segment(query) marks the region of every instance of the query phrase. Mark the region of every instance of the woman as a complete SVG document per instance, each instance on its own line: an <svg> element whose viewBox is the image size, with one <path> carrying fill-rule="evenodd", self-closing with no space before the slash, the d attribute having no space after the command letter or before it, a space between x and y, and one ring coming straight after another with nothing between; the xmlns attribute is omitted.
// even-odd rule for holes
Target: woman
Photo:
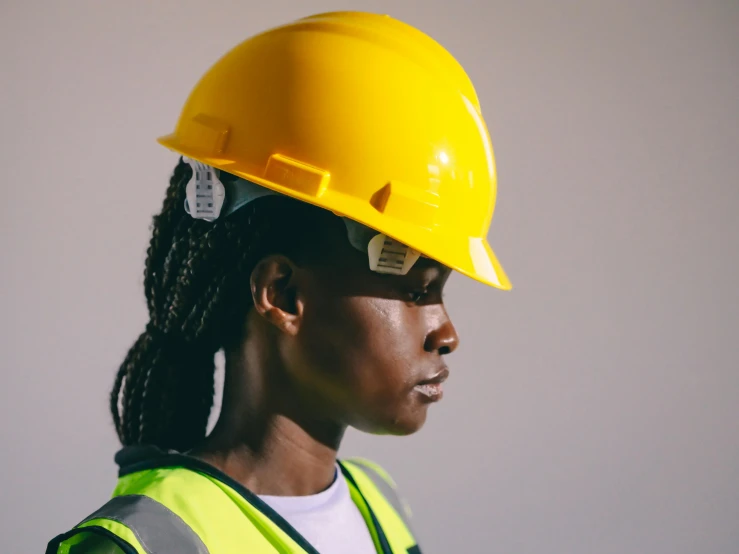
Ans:
<svg viewBox="0 0 739 554"><path fill-rule="evenodd" d="M123 448L116 456L121 476L111 501L70 531L52 539L46 552L99 553L407 553L420 552L390 478L373 463L361 460L336 461L341 439L348 425L371 433L405 435L422 427L430 404L440 399L448 372L443 357L456 349L459 340L443 306L442 291L452 269L503 290L511 286L485 239L493 211L496 183L492 149L472 83L451 55L426 35L389 17L358 13L334 13L310 17L248 39L217 62L191 92L174 133L159 141L182 156L172 176L161 213L155 217L144 282L151 321L120 367L111 396L111 411ZM214 394L214 354L225 352L226 370L221 413L214 430L205 436Z"/></svg>

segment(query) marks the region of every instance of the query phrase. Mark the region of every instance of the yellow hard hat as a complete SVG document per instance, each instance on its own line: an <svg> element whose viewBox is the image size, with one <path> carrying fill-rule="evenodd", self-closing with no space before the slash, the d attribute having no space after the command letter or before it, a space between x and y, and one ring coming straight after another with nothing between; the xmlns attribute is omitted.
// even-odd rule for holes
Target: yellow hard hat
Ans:
<svg viewBox="0 0 739 554"><path fill-rule="evenodd" d="M510 283L486 239L496 200L496 176L493 150L474 87L462 67L443 47L419 30L386 16L353 12L337 12L308 17L249 38L227 53L200 79L187 100L173 134L158 139L161 144L185 156L280 193L319 206L363 224L459 272L500 289L511 289Z"/></svg>

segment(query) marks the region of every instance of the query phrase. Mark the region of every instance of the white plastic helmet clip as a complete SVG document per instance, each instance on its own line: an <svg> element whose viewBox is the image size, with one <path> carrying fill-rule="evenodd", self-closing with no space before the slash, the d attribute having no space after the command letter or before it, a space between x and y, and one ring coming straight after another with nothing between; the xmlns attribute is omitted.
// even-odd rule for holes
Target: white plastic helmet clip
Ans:
<svg viewBox="0 0 739 554"><path fill-rule="evenodd" d="M368 247L369 262L371 270L379 273L399 275L406 275L420 257L420 253L401 243L383 234L379 234L370 240Z"/></svg>
<svg viewBox="0 0 739 554"><path fill-rule="evenodd" d="M186 186L185 211L194 218L211 222L218 218L225 201L225 188L214 168L192 159L184 158L182 159L192 167L192 176Z"/></svg>

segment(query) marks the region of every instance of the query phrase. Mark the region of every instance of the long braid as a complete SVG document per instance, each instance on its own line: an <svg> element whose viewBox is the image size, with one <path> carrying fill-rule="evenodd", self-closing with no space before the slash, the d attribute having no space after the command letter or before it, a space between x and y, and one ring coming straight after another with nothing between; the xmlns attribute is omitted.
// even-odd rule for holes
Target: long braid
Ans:
<svg viewBox="0 0 739 554"><path fill-rule="evenodd" d="M180 184L184 181L187 164L179 163L175 169L163 205L161 213L153 217L152 236L147 253L147 260L144 275L144 287L150 316L156 315L157 291L161 289L161 282L162 276L160 256L165 255L169 249L166 245L171 240L173 230L172 219L177 212L175 205L180 196L183 188ZM142 359L145 353L151 349L152 336L148 331L141 334L128 353L122 364L116 377L110 397L110 407L117 433L121 441L125 443L124 437L130 434L124 430L119 409L121 390L125 382L127 392L124 396L123 412L128 412L134 395L127 393L135 387L133 382L141 378L141 371L135 369L147 366L146 361Z"/></svg>
<svg viewBox="0 0 739 554"><path fill-rule="evenodd" d="M204 438L214 396L214 354L240 332L246 311L250 308L249 272L261 257L273 251L301 248L306 235L305 229L318 228L320 218L333 218L322 210L285 198L271 197L255 201L228 217L211 223L193 219L184 210L185 186L191 175L191 168L180 160L171 178L161 213L153 218L152 235L147 254L144 283L150 322L129 351L118 371L110 398L110 407L117 432L122 444L153 444L182 451L189 449Z"/></svg>

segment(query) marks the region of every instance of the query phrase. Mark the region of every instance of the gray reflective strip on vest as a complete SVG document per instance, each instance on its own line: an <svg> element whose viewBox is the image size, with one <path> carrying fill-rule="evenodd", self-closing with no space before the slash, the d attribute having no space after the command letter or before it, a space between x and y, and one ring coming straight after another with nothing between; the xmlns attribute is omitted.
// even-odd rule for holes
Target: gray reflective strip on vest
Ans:
<svg viewBox="0 0 739 554"><path fill-rule="evenodd" d="M390 485L371 465L365 463L361 460L351 459L346 461L360 467L365 474L372 482L379 491L395 510L413 536L413 532L408 513L403 502L397 492L395 488Z"/></svg>
<svg viewBox="0 0 739 554"><path fill-rule="evenodd" d="M82 523L95 519L103 518L115 521L124 525L130 529L136 537L147 554L166 554L170 553L185 554L208 554L208 550L196 533L176 514L162 504L144 495L126 495L113 498L102 507L83 521Z"/></svg>

